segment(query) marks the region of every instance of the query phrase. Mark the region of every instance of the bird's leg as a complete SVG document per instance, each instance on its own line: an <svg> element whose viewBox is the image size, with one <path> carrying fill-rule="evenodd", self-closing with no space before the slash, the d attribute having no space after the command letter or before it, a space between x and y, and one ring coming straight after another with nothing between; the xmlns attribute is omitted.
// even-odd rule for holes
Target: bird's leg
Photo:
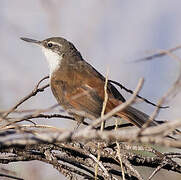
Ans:
<svg viewBox="0 0 181 180"><path fill-rule="evenodd" d="M77 127L74 129L78 129L80 125L84 122L84 117L82 116L76 115L78 114L73 114L73 116L77 122Z"/></svg>

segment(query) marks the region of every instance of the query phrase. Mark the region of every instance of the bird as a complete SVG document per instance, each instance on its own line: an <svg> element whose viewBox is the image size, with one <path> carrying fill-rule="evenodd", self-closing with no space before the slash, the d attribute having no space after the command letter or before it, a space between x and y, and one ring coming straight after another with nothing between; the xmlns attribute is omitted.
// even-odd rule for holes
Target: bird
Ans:
<svg viewBox="0 0 181 180"><path fill-rule="evenodd" d="M92 121L100 117L104 100L104 96L105 77L100 73L91 65L86 61L84 59L81 54L73 44L64 38L60 37L52 37L41 41L23 37L20 38L24 41L38 45L42 50L45 56L49 66L50 76L50 84L52 92L57 101L61 107L75 118L79 123L83 122L87 115ZM116 117L122 118L127 121L140 128L146 123L149 118L147 114L129 105L123 110L115 114ZM108 98L105 110L105 114L109 112L119 105L125 102L125 99L112 83L108 82L107 86L107 90ZM157 125L156 121L152 121L148 126L153 126ZM82 113L77 113L75 112L84 112ZM74 111L68 111L72 109Z"/></svg>

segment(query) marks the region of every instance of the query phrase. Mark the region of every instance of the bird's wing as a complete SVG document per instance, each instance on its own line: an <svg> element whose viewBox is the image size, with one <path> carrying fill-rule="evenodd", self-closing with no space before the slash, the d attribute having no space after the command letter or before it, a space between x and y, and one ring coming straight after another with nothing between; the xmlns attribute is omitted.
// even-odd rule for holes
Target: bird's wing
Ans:
<svg viewBox="0 0 181 180"><path fill-rule="evenodd" d="M98 72L95 68L85 61L80 61L76 63L79 65L75 66L76 67L78 68L78 72L83 74L85 75L81 77L83 77L87 75L89 78L86 79L87 83L92 86L96 89L98 88L101 93L101 97L104 97L104 92L105 78L102 74ZM116 87L112 85L112 84L108 82L107 89L110 96L112 96L116 99L120 100L120 101L124 102L126 101L125 99L116 88Z"/></svg>
<svg viewBox="0 0 181 180"><path fill-rule="evenodd" d="M78 110L86 112L92 115L96 118L100 116L102 110L102 106L104 99L105 94L104 90L105 82L105 78L90 65L84 61L80 61L73 67L72 71L74 75L69 78L72 78L72 83L70 85L75 84L74 88L72 88L71 92L66 94L66 98L67 100L71 105L73 107ZM107 91L108 95L108 99L106 107L106 112L108 112L114 108L121 103L125 101L123 97L119 92L112 84L108 83Z"/></svg>
<svg viewBox="0 0 181 180"><path fill-rule="evenodd" d="M88 94L85 96L81 98L83 99L77 99L76 103L77 102L81 103L89 111L87 112L96 112L97 117L99 117L101 113L103 100L104 100L104 96L105 92L104 93L105 78L90 65L84 61L80 62L79 61L79 65L75 67L77 68L76 73L77 77L81 82L81 86L76 90L78 90L83 94ZM116 115L121 117L139 127L140 127L148 120L149 116L146 114L130 106L128 106L122 111L117 113ZM108 99L106 107L106 113L110 111L116 107L117 106L123 103L125 100L123 97L113 85L109 83L108 86L108 92L107 90L108 95ZM155 122L153 122L149 125L155 125Z"/></svg>

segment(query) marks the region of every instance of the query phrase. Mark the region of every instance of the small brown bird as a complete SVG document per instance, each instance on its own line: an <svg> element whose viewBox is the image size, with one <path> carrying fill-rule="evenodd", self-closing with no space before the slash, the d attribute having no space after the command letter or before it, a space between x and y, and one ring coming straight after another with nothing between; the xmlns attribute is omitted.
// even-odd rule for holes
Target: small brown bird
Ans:
<svg viewBox="0 0 181 180"><path fill-rule="evenodd" d="M90 115L94 119L98 118L101 114L104 97L104 92L105 78L95 69L83 59L79 51L75 48L73 44L65 39L60 37L54 37L39 41L27 38L20 38L26 42L35 43L41 47L47 59L49 65L50 73L50 83L52 91L59 104L67 111L72 109L78 112L80 111ZM128 105L123 111L117 113L116 115L126 120L139 127L140 127L148 120L149 116L142 112ZM108 99L105 111L105 114L109 112L117 106L125 102L124 98L114 86L110 83L108 83L107 92L108 90ZM78 122L81 122L86 117L82 114L71 113ZM156 125L156 122L153 122L149 125Z"/></svg>

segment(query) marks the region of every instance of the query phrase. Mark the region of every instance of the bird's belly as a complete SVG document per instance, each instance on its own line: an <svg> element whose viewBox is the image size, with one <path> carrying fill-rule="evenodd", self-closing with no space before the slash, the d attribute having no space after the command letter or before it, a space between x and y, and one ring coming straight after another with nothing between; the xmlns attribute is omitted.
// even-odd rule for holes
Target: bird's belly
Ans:
<svg viewBox="0 0 181 180"><path fill-rule="evenodd" d="M61 81L58 81L51 83L51 89L54 96L59 104L65 109L69 109L73 108L70 104L67 98L67 87L65 86L65 82Z"/></svg>
<svg viewBox="0 0 181 180"><path fill-rule="evenodd" d="M85 116L90 115L90 117L94 117L92 119L98 118L101 115L102 107L103 100L95 93L97 92L91 92L87 91L83 88L80 86L77 87L68 85L64 82L62 81L58 81L58 82L51 84L51 88L54 95L60 105L66 110L74 110L78 113L85 113Z"/></svg>

